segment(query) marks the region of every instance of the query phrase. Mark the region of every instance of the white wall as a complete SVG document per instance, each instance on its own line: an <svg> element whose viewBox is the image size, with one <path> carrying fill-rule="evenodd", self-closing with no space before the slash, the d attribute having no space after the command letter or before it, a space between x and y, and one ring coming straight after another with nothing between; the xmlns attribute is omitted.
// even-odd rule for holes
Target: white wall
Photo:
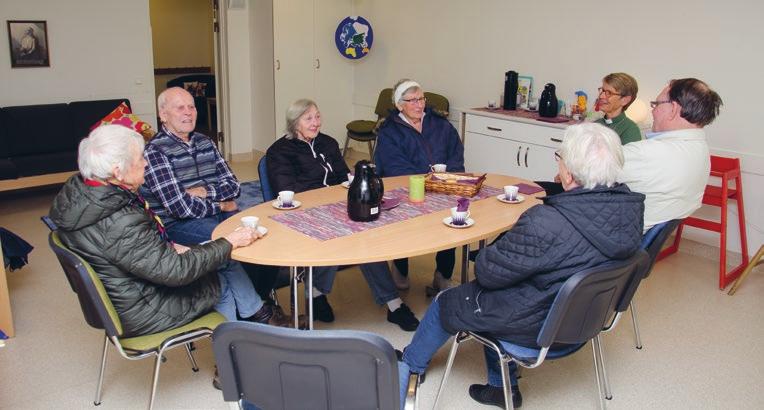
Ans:
<svg viewBox="0 0 764 410"><path fill-rule="evenodd" d="M503 73L510 69L534 77L534 95L538 96L545 82L556 83L558 97L570 102L574 91L584 89L592 96L604 75L610 72L624 71L636 76L640 86L639 98L650 102L670 79L693 76L708 82L722 97L725 103L720 116L708 129L709 142L714 152L742 157L743 162L749 241L749 248L757 249L764 239L764 193L756 192L764 183L764 141L758 121L764 87L759 73L764 61L762 50L764 3L750 0L734 0L723 2L704 0L617 2L602 0L582 0L574 2L523 2L496 0L466 1L455 0L385 1L355 0L356 12L370 21L374 30L375 41L371 53L355 69L355 113L358 118L372 118L373 106L380 89L392 86L398 78L409 77L419 80L426 89L446 95L454 108L452 115L457 114L460 108L482 106L489 100L498 100L503 87ZM719 235L699 237L697 230L690 228L686 236L714 243ZM739 244L733 238L729 248L739 250ZM737 230L730 228L730 236L737 237Z"/></svg>
<svg viewBox="0 0 764 410"><path fill-rule="evenodd" d="M250 31L251 26L248 2L246 2L245 7L233 9L229 8L227 16L227 24L229 92L229 107L231 119L231 124L226 136L231 143L231 154L251 154L253 145L252 138L252 114L253 106L251 56L252 42Z"/></svg>
<svg viewBox="0 0 764 410"><path fill-rule="evenodd" d="M124 97L129 99L135 113L145 121L156 125L151 37L148 0L121 1L113 0L73 0L64 2L52 0L3 1L0 10L0 21L11 20L47 20L51 67L47 68L10 68L7 29L3 28L0 50L0 106L58 103L80 100L107 99Z"/></svg>
<svg viewBox="0 0 764 410"><path fill-rule="evenodd" d="M275 108L274 103L274 84L273 61L274 46L273 39L273 12L271 0L250 0L250 36L252 41L251 60L253 106L252 119L252 148L264 152L273 142L276 137L276 131L274 125Z"/></svg>

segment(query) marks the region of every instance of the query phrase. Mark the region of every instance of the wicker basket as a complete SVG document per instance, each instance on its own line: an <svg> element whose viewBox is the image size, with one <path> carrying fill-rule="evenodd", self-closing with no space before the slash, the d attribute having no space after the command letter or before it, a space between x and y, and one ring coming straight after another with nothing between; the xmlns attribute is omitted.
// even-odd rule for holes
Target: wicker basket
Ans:
<svg viewBox="0 0 764 410"><path fill-rule="evenodd" d="M460 173L431 173L425 176L425 191L438 192L453 195L458 195L466 197L474 197L479 191L486 178L486 174ZM473 179L477 179L477 183L460 183L459 180L466 177Z"/></svg>

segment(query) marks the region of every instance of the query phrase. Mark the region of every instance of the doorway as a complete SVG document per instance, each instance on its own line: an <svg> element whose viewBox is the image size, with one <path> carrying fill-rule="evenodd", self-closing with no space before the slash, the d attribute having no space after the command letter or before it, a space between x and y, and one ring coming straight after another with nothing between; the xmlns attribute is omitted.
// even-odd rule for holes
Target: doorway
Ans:
<svg viewBox="0 0 764 410"><path fill-rule="evenodd" d="M224 36L220 34L225 29L224 9L226 5L218 0L149 0L149 7L154 63L155 92L157 96L167 88L177 86L185 89L193 95L197 111L196 131L209 136L217 145L225 157L228 150L224 132L227 119L225 112L226 91L225 76L225 45Z"/></svg>

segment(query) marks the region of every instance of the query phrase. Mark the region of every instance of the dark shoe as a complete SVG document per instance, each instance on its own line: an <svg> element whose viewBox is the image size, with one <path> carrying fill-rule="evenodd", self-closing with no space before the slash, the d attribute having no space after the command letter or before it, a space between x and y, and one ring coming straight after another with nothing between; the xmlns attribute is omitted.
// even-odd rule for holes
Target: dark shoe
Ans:
<svg viewBox="0 0 764 410"><path fill-rule="evenodd" d="M217 367L215 365L215 372L214 374L212 383L214 388L218 390L222 390L222 384L221 384L219 376Z"/></svg>
<svg viewBox="0 0 764 410"><path fill-rule="evenodd" d="M410 332L416 330L419 324L419 320L415 316L408 306L406 304L402 304L399 308L391 312L388 308L387 315L387 320L392 323L397 324L402 330Z"/></svg>
<svg viewBox="0 0 764 410"><path fill-rule="evenodd" d="M241 320L252 322L267 324L273 315L273 306L264 303L260 309L256 313L249 317L243 318L238 318Z"/></svg>
<svg viewBox="0 0 764 410"><path fill-rule="evenodd" d="M503 389L504 388L492 386L487 384L483 385L478 384L474 384L469 387L469 395L476 401L482 404L489 405L493 405L501 408L505 408L505 403ZM520 408L522 405L522 396L519 390L518 386L512 386L512 400L514 408Z"/></svg>
<svg viewBox="0 0 764 410"><path fill-rule="evenodd" d="M329 304L326 295L320 295L320 296L313 298L313 319L318 320L322 322L329 323L333 322L335 319L332 307Z"/></svg>
<svg viewBox="0 0 764 410"><path fill-rule="evenodd" d="M279 306L272 306L272 315L267 323L272 326L283 327L289 328L294 326L292 318L284 313L283 309Z"/></svg>

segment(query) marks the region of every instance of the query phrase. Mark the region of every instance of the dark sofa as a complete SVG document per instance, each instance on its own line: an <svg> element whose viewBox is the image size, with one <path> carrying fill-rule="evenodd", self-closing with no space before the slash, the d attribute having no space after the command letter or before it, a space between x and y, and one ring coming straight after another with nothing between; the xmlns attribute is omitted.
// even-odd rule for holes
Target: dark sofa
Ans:
<svg viewBox="0 0 764 410"><path fill-rule="evenodd" d="M70 173L77 170L77 151L80 140L88 135L92 126L112 111L121 103L130 104L128 99L113 99L111 100L79 101L68 103L4 107L0 109L0 191L63 182Z"/></svg>

